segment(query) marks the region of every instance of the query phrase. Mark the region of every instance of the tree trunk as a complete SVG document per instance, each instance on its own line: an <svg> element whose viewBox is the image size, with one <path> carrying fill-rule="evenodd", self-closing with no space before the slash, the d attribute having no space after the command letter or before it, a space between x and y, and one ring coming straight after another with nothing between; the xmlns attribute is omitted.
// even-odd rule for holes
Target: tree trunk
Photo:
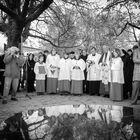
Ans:
<svg viewBox="0 0 140 140"><path fill-rule="evenodd" d="M21 42L21 37L23 28L22 23L20 23L16 21L13 19L9 18L9 22L8 25L9 23L9 28L7 34L8 39L7 42L7 46L8 48L12 46L15 46L19 48L20 50L21 48L20 49L21 44L20 46Z"/></svg>

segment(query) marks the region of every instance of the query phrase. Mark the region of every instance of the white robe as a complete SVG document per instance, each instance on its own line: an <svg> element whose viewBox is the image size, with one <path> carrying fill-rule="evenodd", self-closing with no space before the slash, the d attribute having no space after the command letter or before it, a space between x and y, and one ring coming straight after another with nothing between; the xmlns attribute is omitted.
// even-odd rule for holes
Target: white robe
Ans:
<svg viewBox="0 0 140 140"><path fill-rule="evenodd" d="M84 75L84 71L86 67L86 65L83 59L76 60L74 59L71 64L72 65L71 70L71 79L74 80L84 80L85 79ZM75 66L79 67L81 69L74 69Z"/></svg>
<svg viewBox="0 0 140 140"><path fill-rule="evenodd" d="M49 54L47 57L46 62L48 72L47 75L48 78L58 78L59 70L58 69L58 65L60 60L60 56L57 54L53 56L54 55ZM53 68L54 67L56 68Z"/></svg>
<svg viewBox="0 0 140 140"><path fill-rule="evenodd" d="M119 57L117 58L112 58L111 71L110 70L109 82L118 83L123 84L124 83L124 79L123 66L123 62L121 58Z"/></svg>
<svg viewBox="0 0 140 140"><path fill-rule="evenodd" d="M45 76L47 73L47 68L45 63L40 64L39 62L36 62L34 67L34 71L36 75L35 78L36 76L36 80L45 80ZM45 73L44 74L40 74L39 71L39 66L43 66L45 70Z"/></svg>
<svg viewBox="0 0 140 140"><path fill-rule="evenodd" d="M103 53L102 55L104 55L102 61L101 63L100 61L100 65L99 63L101 72L100 75L102 77L100 77L102 81L102 83L107 84L108 84L109 80L109 78L110 72L109 74L110 64L111 53L109 50L107 53L107 56L105 60L105 56ZM102 63L106 63L106 66L102 66ZM101 57L102 57L103 56L101 56Z"/></svg>
<svg viewBox="0 0 140 140"><path fill-rule="evenodd" d="M70 82L71 78L71 61L72 60L68 59L61 58L58 65L59 69L59 73L58 80L69 80Z"/></svg>
<svg viewBox="0 0 140 140"><path fill-rule="evenodd" d="M100 81L101 80L100 71L100 67L98 63L101 56L100 54L96 53L94 57L92 54L88 55L86 64L87 66L87 81ZM94 64L90 65L90 62L94 62Z"/></svg>

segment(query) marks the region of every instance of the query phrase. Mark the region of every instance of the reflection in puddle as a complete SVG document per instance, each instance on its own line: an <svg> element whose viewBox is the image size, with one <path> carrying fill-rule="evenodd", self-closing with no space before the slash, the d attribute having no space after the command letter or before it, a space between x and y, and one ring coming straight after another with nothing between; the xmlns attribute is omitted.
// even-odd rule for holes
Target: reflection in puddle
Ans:
<svg viewBox="0 0 140 140"><path fill-rule="evenodd" d="M10 139L21 140L29 140L27 139L34 140L138 140L139 138L138 134L140 127L139 120L134 120L134 110L131 108L119 106L103 105L86 105L82 104L80 105L66 105L47 107L41 108L37 110L30 110L26 112L18 113L1 123L0 130L0 140L2 140L5 136L7 140L12 140Z"/></svg>

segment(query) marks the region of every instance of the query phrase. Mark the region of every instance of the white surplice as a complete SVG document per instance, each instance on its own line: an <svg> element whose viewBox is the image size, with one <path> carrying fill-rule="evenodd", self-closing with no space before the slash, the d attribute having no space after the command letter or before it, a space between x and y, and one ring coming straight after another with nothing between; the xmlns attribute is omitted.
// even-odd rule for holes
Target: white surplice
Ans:
<svg viewBox="0 0 140 140"><path fill-rule="evenodd" d="M109 82L118 83L123 84L124 83L124 79L123 66L123 62L121 58L119 57L117 58L112 58L111 70L110 73Z"/></svg>
<svg viewBox="0 0 140 140"><path fill-rule="evenodd" d="M72 65L71 70L71 79L74 80L84 80L85 78L84 73L85 67L86 69L86 64L83 59L79 59L79 60L74 59L71 64Z"/></svg>
<svg viewBox="0 0 140 140"><path fill-rule="evenodd" d="M96 53L94 57L92 54L90 54L88 55L86 64L87 66L87 80L90 81L97 81L101 80L100 72L100 68L99 63L98 65L101 55L97 53Z"/></svg>
<svg viewBox="0 0 140 140"><path fill-rule="evenodd" d="M50 54L47 56L46 63L48 72L47 75L48 78L58 78L59 72L58 65L60 60L60 56L57 54L53 56L54 55Z"/></svg>
<svg viewBox="0 0 140 140"><path fill-rule="evenodd" d="M71 78L71 62L73 62L69 59L67 59L61 58L58 65L59 69L59 73L58 80L69 80L70 82Z"/></svg>

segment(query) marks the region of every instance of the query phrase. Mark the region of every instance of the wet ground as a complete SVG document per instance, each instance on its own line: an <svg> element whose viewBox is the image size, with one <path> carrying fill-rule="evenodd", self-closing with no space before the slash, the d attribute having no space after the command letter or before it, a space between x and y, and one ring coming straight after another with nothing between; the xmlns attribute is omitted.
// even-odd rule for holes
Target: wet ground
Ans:
<svg viewBox="0 0 140 140"><path fill-rule="evenodd" d="M30 95L31 99L25 96L26 93L19 93L18 96L19 102L13 102L9 100L8 104L0 105L0 121L1 119L0 128L0 140L9 140L13 139L22 140L84 140L91 140L95 139L100 140L129 140L131 139L136 140L140 140L140 104L134 106L130 106L130 100L125 100L121 102L114 102L107 98L95 96L90 96L86 95L80 96L48 95L44 95L38 96L34 93Z"/></svg>
<svg viewBox="0 0 140 140"><path fill-rule="evenodd" d="M65 95L67 96L57 95L43 95L37 96L36 93L31 93L30 96L32 99L27 98L29 97L25 97L25 94L27 94L23 92L19 92L17 95L18 99L18 103L17 101L10 101L10 98L8 104L5 104L3 105L0 100L0 122L4 120L13 115L16 113L23 111L23 112L32 109L36 109L48 106L59 105L65 105L82 104L90 104L111 105L115 105L128 107L132 107L136 109L140 109L140 102L139 100L137 105L135 105L131 106L130 101L130 99L122 101L123 102L116 102L112 101L108 98L97 96L90 96L86 95L78 96L73 96ZM135 116L137 116L140 114L138 113L139 114Z"/></svg>

